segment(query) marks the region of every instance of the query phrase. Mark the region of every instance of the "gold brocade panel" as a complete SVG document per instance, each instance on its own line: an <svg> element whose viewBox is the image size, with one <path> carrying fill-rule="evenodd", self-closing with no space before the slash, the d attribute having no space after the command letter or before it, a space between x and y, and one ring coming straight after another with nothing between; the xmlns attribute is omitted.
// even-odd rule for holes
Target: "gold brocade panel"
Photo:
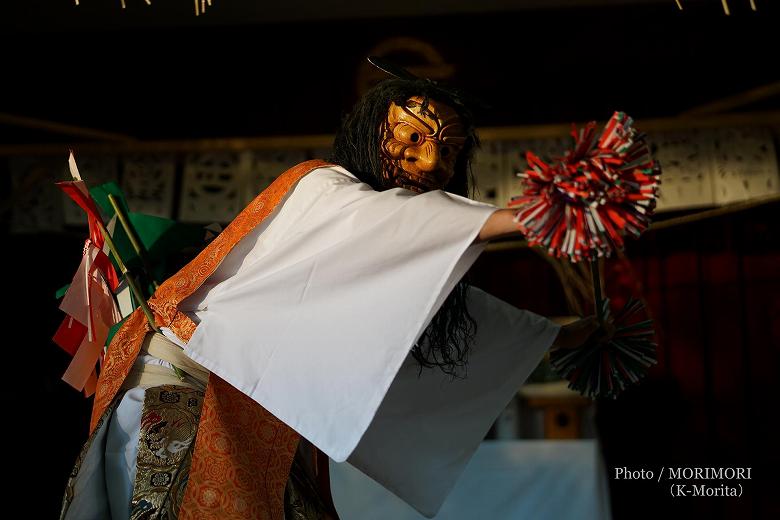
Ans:
<svg viewBox="0 0 780 520"><path fill-rule="evenodd" d="M194 444L205 392L182 386L165 385L146 389L143 407L136 465L137 471L134 483L131 505L131 519L162 518L175 519L182 504L190 469Z"/></svg>

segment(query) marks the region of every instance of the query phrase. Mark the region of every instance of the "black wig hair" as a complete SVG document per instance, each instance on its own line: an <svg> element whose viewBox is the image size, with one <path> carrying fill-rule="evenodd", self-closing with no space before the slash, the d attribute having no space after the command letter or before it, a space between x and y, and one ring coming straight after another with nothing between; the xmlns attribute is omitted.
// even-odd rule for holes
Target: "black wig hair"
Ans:
<svg viewBox="0 0 780 520"><path fill-rule="evenodd" d="M423 108L430 99L448 105L457 112L466 131L467 137L456 161L454 176L444 190L463 196L470 196L471 177L470 162L478 141L475 131L472 113L460 92L425 79L389 79L380 83L365 94L343 120L334 142L332 155L329 160L345 168L365 183L380 191L396 187L382 175L382 165L380 157L381 128L385 121L391 103L402 104L410 97L419 96L424 98ZM412 354L422 368L439 367L446 375L461 376L468 362L468 353L476 331L476 323L469 313L466 304L468 285L461 280L454 288L412 350Z"/></svg>

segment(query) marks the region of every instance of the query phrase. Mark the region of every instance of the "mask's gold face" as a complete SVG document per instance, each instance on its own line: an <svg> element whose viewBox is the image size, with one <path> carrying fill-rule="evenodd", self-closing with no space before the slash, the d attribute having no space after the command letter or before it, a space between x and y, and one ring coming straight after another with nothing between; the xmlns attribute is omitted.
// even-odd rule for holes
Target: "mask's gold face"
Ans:
<svg viewBox="0 0 780 520"><path fill-rule="evenodd" d="M402 107L392 102L389 108L387 120L381 130L381 151L383 174L392 184L418 192L422 192L444 188L453 177L456 160L466 141L466 132L455 110L444 104L429 99L427 107L423 110L423 98L416 96L408 99Z"/></svg>

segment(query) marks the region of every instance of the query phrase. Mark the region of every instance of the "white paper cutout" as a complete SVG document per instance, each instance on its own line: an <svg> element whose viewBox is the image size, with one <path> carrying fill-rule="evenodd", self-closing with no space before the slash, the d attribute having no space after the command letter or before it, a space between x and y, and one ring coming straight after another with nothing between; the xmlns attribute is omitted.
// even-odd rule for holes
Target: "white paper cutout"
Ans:
<svg viewBox="0 0 780 520"><path fill-rule="evenodd" d="M475 193L476 200L499 206L505 206L506 202L503 196L506 182L505 177L507 173L503 152L502 143L497 141L482 143L481 148L475 152L472 169L476 186Z"/></svg>
<svg viewBox="0 0 780 520"><path fill-rule="evenodd" d="M30 233L48 231L62 231L64 221L63 214L63 202L67 197L55 184L55 182L67 179L67 161L48 158L19 157L8 160L12 185L12 207L10 229L11 233ZM76 205L68 199L66 203Z"/></svg>
<svg viewBox="0 0 780 520"><path fill-rule="evenodd" d="M237 153L207 153L203 154L192 154L186 157L179 213L179 221L205 223L231 221L243 207L241 192L246 180L246 170Z"/></svg>
<svg viewBox="0 0 780 520"><path fill-rule="evenodd" d="M713 145L715 166L713 184L715 203L722 204L750 199L780 192L776 151L771 133L767 129L753 128L732 128L717 130Z"/></svg>
<svg viewBox="0 0 780 520"><path fill-rule="evenodd" d="M662 170L658 211L709 206L715 203L712 183L713 171L713 153L714 131L690 130L652 134L648 138L655 157L660 163Z"/></svg>
<svg viewBox="0 0 780 520"><path fill-rule="evenodd" d="M243 160L248 162L249 173L247 177L248 181L244 193L244 204L246 205L271 184L277 177L288 169L308 159L308 153L304 150L262 150L247 152L247 157Z"/></svg>
<svg viewBox="0 0 780 520"><path fill-rule="evenodd" d="M130 211L166 218L171 218L173 210L174 189L176 165L174 155L136 155L123 158L122 187Z"/></svg>

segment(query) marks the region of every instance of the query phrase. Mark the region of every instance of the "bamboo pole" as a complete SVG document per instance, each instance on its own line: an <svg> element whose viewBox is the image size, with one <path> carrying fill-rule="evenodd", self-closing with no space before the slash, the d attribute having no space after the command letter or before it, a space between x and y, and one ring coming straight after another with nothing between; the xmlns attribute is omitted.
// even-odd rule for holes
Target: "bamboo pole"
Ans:
<svg viewBox="0 0 780 520"><path fill-rule="evenodd" d="M154 278L153 272L150 264L146 250L139 238L123 209L116 198L113 194L109 194L108 199L129 239L133 248L140 259L155 289L159 287L158 283Z"/></svg>
<svg viewBox="0 0 780 520"><path fill-rule="evenodd" d="M122 260L110 234L103 223L98 219L94 219L99 227L104 239L115 259L122 275L126 280L131 291L145 315L150 325L155 332L160 332L156 324L152 313L140 288Z"/></svg>

